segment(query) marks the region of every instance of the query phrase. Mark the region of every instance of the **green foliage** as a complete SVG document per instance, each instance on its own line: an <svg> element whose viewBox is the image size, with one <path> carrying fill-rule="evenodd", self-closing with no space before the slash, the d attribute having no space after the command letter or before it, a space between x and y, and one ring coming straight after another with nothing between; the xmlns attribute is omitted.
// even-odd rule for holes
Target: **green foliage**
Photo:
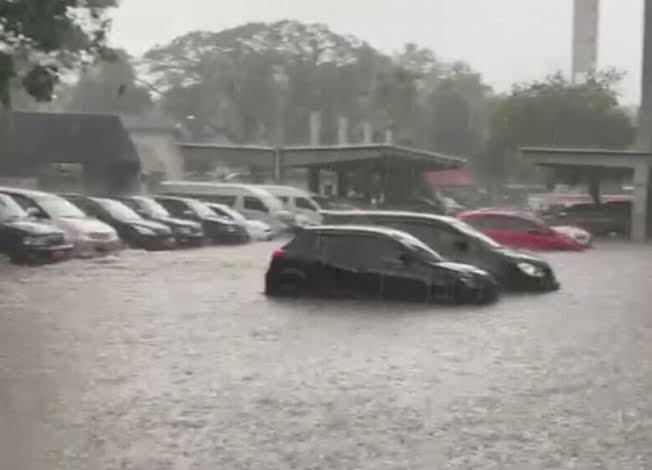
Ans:
<svg viewBox="0 0 652 470"><path fill-rule="evenodd" d="M491 120L491 137L487 163L494 176L502 177L510 175L509 167L524 168L515 155L517 148L525 146L576 147L586 147L612 149L623 149L632 144L636 132L631 119L619 106L616 87L622 77L614 71L606 71L592 76L580 84L569 83L561 74L549 76L545 80L514 86L510 95L495 102Z"/></svg>
<svg viewBox="0 0 652 470"><path fill-rule="evenodd" d="M24 88L37 101L50 101L54 88L63 73L87 61L90 57L102 54L105 50L106 32L109 23L104 15L106 8L115 5L115 0L5 0L0 2L0 102L5 106L10 106L11 88L15 83Z"/></svg>
<svg viewBox="0 0 652 470"><path fill-rule="evenodd" d="M402 52L390 58L357 38L334 33L323 25L283 21L272 24L252 23L221 32L193 32L177 38L168 44L148 51L143 61L158 88L165 90L164 107L179 120L194 116L190 126L195 139L209 140L219 133L239 143L274 143L279 135L285 135L285 143L306 143L310 111L322 111L322 141L327 144L336 142L338 116L347 116L351 125L349 138L356 143L362 139L362 122L368 119L379 132L391 128L398 143L437 149L443 147L461 153L478 153L484 123L482 109L489 91L466 65L439 62L431 50L408 44ZM449 115L460 115L453 126L445 117ZM451 127L455 128L451 138L443 139ZM444 99L447 92L454 93L454 99ZM444 82L452 85L445 89Z"/></svg>
<svg viewBox="0 0 652 470"><path fill-rule="evenodd" d="M123 51L114 51L114 56L111 61L99 60L96 64L84 72L72 90L71 95L66 106L67 111L122 113L120 114L141 114L151 107L151 99L148 91L145 87L138 84L137 78L129 55Z"/></svg>

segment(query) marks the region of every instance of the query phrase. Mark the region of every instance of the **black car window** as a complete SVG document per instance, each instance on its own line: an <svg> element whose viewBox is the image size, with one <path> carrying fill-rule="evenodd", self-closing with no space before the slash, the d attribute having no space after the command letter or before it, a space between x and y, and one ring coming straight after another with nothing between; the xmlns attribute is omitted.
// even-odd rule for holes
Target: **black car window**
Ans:
<svg viewBox="0 0 652 470"><path fill-rule="evenodd" d="M208 202L217 203L226 205L230 206L234 206L237 200L237 196L222 195L211 195L209 196L202 196L201 199Z"/></svg>
<svg viewBox="0 0 652 470"><path fill-rule="evenodd" d="M374 269L382 266L385 261L389 259L397 259L402 252L401 248L399 244L385 239L368 235L334 234L322 234L320 238L320 250L324 261L331 265L347 268L357 268L361 267Z"/></svg>
<svg viewBox="0 0 652 470"><path fill-rule="evenodd" d="M319 251L319 236L315 233L306 231L298 233L284 248L289 251L309 255L318 255Z"/></svg>
<svg viewBox="0 0 652 470"><path fill-rule="evenodd" d="M26 210L32 208L41 211L41 210L31 199L19 194L11 194L10 196L22 209Z"/></svg>
<svg viewBox="0 0 652 470"><path fill-rule="evenodd" d="M188 206L182 201L171 199L157 199L157 203L158 202L173 215L177 216L181 216L185 215L184 212L188 210Z"/></svg>
<svg viewBox="0 0 652 470"><path fill-rule="evenodd" d="M21 207L11 197L1 194L0 195L0 222L15 219L25 218L28 216Z"/></svg>
<svg viewBox="0 0 652 470"><path fill-rule="evenodd" d="M406 232L420 240L429 247L442 255L446 255L456 251L455 244L466 238L455 230L432 223L424 223L396 220L378 220L379 225L388 226Z"/></svg>
<svg viewBox="0 0 652 470"><path fill-rule="evenodd" d="M307 210L314 211L318 211L319 209L313 202L306 198L302 197L299 197L295 199L295 203L297 208Z"/></svg>
<svg viewBox="0 0 652 470"><path fill-rule="evenodd" d="M263 212L268 212L268 209L259 198L250 196L244 196L244 205L245 209L258 211Z"/></svg>

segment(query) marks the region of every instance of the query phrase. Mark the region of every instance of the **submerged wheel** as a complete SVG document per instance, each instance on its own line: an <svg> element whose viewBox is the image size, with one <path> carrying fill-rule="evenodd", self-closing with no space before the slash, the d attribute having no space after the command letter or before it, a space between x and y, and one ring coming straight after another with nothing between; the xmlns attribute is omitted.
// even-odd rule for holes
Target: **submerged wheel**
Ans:
<svg viewBox="0 0 652 470"><path fill-rule="evenodd" d="M272 296L298 297L304 294L305 287L304 280L291 276L289 277L282 277L269 288L268 289L267 293Z"/></svg>

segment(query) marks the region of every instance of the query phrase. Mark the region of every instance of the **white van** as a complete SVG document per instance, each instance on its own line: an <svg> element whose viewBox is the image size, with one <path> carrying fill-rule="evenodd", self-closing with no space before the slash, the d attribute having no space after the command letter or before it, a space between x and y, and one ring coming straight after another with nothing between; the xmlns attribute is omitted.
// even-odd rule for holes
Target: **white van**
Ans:
<svg viewBox="0 0 652 470"><path fill-rule="evenodd" d="M278 185L262 185L262 187L268 191L282 202L285 208L296 215L299 219L304 218L308 223L315 224L321 224L322 220L321 212L321 208L317 202L313 199L310 193L302 189L290 186Z"/></svg>
<svg viewBox="0 0 652 470"><path fill-rule="evenodd" d="M208 202L219 203L230 206L242 214L248 219L259 220L268 224L275 234L296 226L296 218L292 213L284 208L282 202L262 187L254 185L210 182L174 181L165 181L160 184L159 193L166 195L192 198Z"/></svg>

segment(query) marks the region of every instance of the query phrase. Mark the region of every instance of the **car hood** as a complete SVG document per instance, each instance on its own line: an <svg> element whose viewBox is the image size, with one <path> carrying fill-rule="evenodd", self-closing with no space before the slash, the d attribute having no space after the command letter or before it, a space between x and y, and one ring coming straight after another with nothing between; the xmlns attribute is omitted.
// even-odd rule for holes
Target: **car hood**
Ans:
<svg viewBox="0 0 652 470"><path fill-rule="evenodd" d="M467 274L469 275L486 277L490 276L489 273L481 269L471 265L445 261L447 262L442 262L436 263L437 266L452 271L462 274Z"/></svg>
<svg viewBox="0 0 652 470"><path fill-rule="evenodd" d="M541 265L547 265L548 263L543 259L531 253L523 251L515 250L510 248L502 247L504 248L496 249L495 251L509 258L515 262L527 262L532 264Z"/></svg>
<svg viewBox="0 0 652 470"><path fill-rule="evenodd" d="M60 234L64 232L52 224L28 219L18 219L16 220L12 220L2 223L3 226L31 235L39 235Z"/></svg>
<svg viewBox="0 0 652 470"><path fill-rule="evenodd" d="M197 229L201 228L199 224L195 222L188 220L172 217L157 217L152 219L152 221L157 222L168 225L180 227L196 228Z"/></svg>
<svg viewBox="0 0 652 470"><path fill-rule="evenodd" d="M153 231L159 234L167 234L171 233L169 228L165 225L161 223L153 221L143 220L136 221L130 221L124 222L133 227L141 228L145 228Z"/></svg>
<svg viewBox="0 0 652 470"><path fill-rule="evenodd" d="M110 233L115 234L115 230L110 226L99 220L94 218L88 217L83 218L79 217L80 218L62 218L54 219L55 225L67 232L73 234L105 233Z"/></svg>
<svg viewBox="0 0 652 470"><path fill-rule="evenodd" d="M202 220L206 222L217 224L224 226L231 226L236 227L242 225L230 219L229 219L218 217L206 217L202 219Z"/></svg>

